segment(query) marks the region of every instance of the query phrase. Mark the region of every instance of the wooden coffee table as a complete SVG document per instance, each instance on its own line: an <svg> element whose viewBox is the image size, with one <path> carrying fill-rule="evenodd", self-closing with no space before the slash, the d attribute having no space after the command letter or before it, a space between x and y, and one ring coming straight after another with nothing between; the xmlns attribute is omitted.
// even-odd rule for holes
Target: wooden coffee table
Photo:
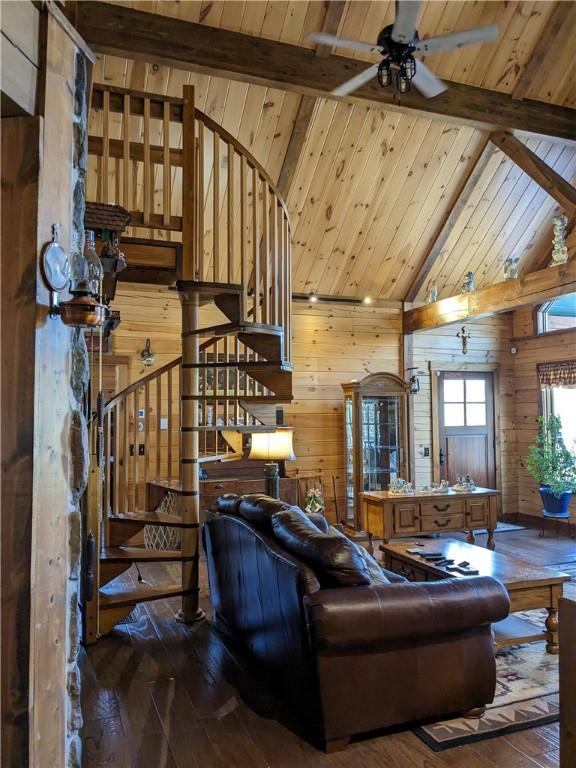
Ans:
<svg viewBox="0 0 576 768"><path fill-rule="evenodd" d="M424 552L438 552L453 560L455 565L465 560L483 576L491 576L499 580L507 589L511 602L510 617L493 625L497 648L523 642L529 642L545 639L547 651L552 654L559 653L558 628L558 600L562 595L563 583L570 581L571 576L545 567L533 566L523 560L460 541L448 539L418 540L424 545L417 550ZM468 577L451 571L425 560L418 555L405 552L409 548L414 548L418 539L396 543L380 544L380 549L383 553L383 565L389 570L401 574L414 581L427 581L454 577L463 579ZM545 623L546 632L535 633L535 625L511 614L531 609L546 608L548 613Z"/></svg>

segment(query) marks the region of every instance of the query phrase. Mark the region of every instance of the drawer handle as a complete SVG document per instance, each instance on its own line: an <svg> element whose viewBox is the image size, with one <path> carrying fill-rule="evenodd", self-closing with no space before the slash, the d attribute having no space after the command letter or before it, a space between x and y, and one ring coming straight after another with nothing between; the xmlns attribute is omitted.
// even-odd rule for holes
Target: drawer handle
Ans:
<svg viewBox="0 0 576 768"><path fill-rule="evenodd" d="M214 488L216 489L220 489L224 488L224 484L222 483L217 483L219 484L215 484Z"/></svg>
<svg viewBox="0 0 576 768"><path fill-rule="evenodd" d="M448 518L444 521L434 520L435 525L436 525L441 528L445 527L451 523L451 518Z"/></svg>
<svg viewBox="0 0 576 768"><path fill-rule="evenodd" d="M435 510L439 512L445 512L449 510L450 506L450 504L446 504L444 507L440 507L435 504L434 507Z"/></svg>

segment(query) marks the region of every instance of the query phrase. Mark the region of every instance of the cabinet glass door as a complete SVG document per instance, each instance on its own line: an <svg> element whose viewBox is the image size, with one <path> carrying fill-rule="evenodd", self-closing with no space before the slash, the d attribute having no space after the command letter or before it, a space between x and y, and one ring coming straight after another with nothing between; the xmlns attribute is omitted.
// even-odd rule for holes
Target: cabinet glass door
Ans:
<svg viewBox="0 0 576 768"><path fill-rule="evenodd" d="M346 476L345 480L346 484L346 519L353 522L355 518L355 500L354 477L354 414L352 397L345 397L345 398L345 436L346 454L345 458Z"/></svg>
<svg viewBox="0 0 576 768"><path fill-rule="evenodd" d="M400 454L401 446L400 426L401 422L401 402L398 396L366 396L362 399L361 414L362 423L361 427L363 456L363 464L362 491L379 491L388 490L389 483L400 475L401 458Z"/></svg>

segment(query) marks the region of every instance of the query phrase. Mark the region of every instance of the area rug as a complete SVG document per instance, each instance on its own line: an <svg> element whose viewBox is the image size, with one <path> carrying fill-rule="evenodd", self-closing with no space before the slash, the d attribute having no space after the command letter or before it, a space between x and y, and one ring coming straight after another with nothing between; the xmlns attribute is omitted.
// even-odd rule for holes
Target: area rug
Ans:
<svg viewBox="0 0 576 768"><path fill-rule="evenodd" d="M559 716L558 656L546 653L544 641L505 648L498 652L496 657L497 673L497 686L494 702L488 706L485 715L479 719L457 718L415 728L414 733L436 752L454 747L557 721Z"/></svg>

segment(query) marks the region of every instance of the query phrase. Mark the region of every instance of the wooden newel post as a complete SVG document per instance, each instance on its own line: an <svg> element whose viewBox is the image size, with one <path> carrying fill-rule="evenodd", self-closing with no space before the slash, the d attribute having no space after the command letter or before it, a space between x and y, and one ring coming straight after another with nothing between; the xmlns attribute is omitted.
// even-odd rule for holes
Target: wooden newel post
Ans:
<svg viewBox="0 0 576 768"><path fill-rule="evenodd" d="M192 281L197 280L196 225L195 120L194 87L184 86L183 146L183 180L182 221L183 247L178 286L182 310L182 367L180 392L181 402L181 455L180 459L181 509L182 520L190 526L182 529L182 554L185 559L182 564L182 588L187 592L182 599L182 608L176 617L187 624L204 618L204 613L198 606L199 582L198 560L199 552L199 524L200 520L199 475L198 411L198 402L187 397L199 394L199 377L197 368L188 368L186 364L199 362L199 337L188 333L199 328L199 297Z"/></svg>

